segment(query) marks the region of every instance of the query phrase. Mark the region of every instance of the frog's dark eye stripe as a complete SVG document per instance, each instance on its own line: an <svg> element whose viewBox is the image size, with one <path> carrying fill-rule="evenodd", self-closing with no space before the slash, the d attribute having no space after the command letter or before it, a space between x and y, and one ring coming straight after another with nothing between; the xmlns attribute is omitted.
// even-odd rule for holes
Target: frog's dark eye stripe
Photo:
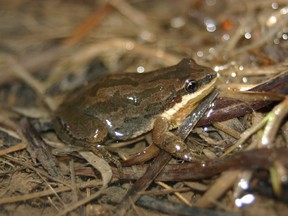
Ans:
<svg viewBox="0 0 288 216"><path fill-rule="evenodd" d="M197 82L194 80L186 80L185 85L185 91L189 93L193 93L193 92L197 91Z"/></svg>

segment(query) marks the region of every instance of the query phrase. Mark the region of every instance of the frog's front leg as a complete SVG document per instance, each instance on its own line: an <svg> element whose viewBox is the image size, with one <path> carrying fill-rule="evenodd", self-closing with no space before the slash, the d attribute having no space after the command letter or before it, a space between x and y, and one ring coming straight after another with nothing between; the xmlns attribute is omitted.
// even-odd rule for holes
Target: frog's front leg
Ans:
<svg viewBox="0 0 288 216"><path fill-rule="evenodd" d="M170 127L169 122L166 118L162 117L160 117L155 120L153 129L152 134L154 144L155 144L160 148L166 151L172 155L180 159L187 161L199 160L199 159L186 144L182 140L169 130Z"/></svg>

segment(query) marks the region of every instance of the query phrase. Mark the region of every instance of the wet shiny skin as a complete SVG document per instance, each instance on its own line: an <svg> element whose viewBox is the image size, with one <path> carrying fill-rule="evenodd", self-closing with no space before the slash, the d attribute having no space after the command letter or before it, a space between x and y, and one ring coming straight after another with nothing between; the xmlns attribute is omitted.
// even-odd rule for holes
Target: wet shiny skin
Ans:
<svg viewBox="0 0 288 216"><path fill-rule="evenodd" d="M89 148L99 146L107 139L122 140L131 139L153 130L153 140L159 147L171 153L175 156L187 160L193 160L189 150L179 139L179 142L169 130L176 128L193 109L198 102L214 89L216 78L216 73L210 68L198 65L191 59L184 59L175 66L141 74L129 73L109 75L87 86L79 92L75 92L68 96L64 102L55 113L53 122L54 128L60 139L68 144L86 147ZM173 148L171 142L176 142Z"/></svg>

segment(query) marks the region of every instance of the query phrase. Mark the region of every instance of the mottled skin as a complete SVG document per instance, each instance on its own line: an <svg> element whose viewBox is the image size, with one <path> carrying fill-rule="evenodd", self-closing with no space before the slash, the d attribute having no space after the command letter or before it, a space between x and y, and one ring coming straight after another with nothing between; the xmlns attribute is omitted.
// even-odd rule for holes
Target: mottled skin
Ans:
<svg viewBox="0 0 288 216"><path fill-rule="evenodd" d="M73 145L88 147L87 148L100 146L107 138L117 140L125 140L134 138L152 130L158 130L154 127L155 121L160 121L160 125L167 125L166 130L170 130L177 127L182 121L193 109L195 104L212 91L216 78L216 74L212 69L198 65L191 59L183 59L179 64L166 68L150 72L140 74L134 73L129 73L109 75L86 87L80 93L75 92L68 97L55 113L55 117L53 123L55 130L59 137L66 143ZM153 131L158 146L185 160L190 160L187 156L175 154L175 150L165 149L165 140L161 146L161 139L166 139L162 136ZM185 154L189 153L185 149Z"/></svg>

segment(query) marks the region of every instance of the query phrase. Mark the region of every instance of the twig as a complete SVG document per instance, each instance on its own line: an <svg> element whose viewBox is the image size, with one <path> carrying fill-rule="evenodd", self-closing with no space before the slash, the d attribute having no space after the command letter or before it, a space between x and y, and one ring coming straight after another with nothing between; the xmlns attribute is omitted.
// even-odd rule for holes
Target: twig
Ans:
<svg viewBox="0 0 288 216"><path fill-rule="evenodd" d="M99 24L100 24L101 21L108 15L112 8L110 4L106 3L101 7L96 9L90 17L78 28L75 31L70 38L63 42L64 46L70 46L76 43L82 39L88 32L92 30L92 28Z"/></svg>
<svg viewBox="0 0 288 216"><path fill-rule="evenodd" d="M3 198L0 199L0 204L11 203L19 202L21 201L25 201L36 198L52 195L56 193L59 193L67 191L71 191L72 189L71 187L63 186L65 187L60 187L53 190L55 191L53 191L50 189L38 192L15 196ZM93 187L101 185L103 183L99 180L92 180L94 181L90 181L78 184L77 185L78 188L82 188Z"/></svg>

